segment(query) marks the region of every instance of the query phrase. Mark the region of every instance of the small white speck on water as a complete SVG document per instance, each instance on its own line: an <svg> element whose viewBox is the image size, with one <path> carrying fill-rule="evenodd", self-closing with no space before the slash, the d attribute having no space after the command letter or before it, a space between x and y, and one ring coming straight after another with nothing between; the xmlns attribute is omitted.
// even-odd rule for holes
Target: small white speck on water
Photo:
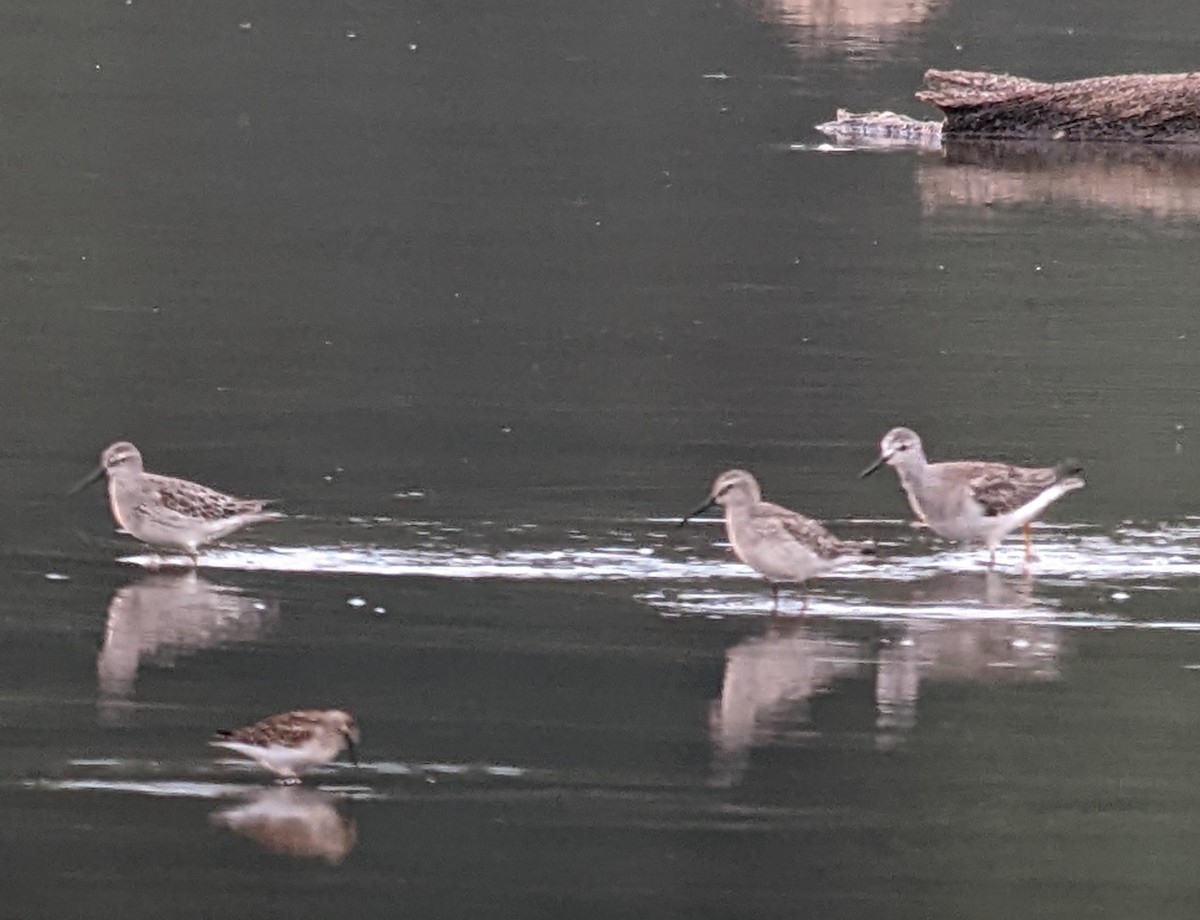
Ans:
<svg viewBox="0 0 1200 920"><path fill-rule="evenodd" d="M420 500L426 498L426 491L417 488L398 491L393 494L393 498L399 500Z"/></svg>
<svg viewBox="0 0 1200 920"><path fill-rule="evenodd" d="M257 601L252 605L254 610L261 612L267 610L267 605L261 601Z"/></svg>
<svg viewBox="0 0 1200 920"><path fill-rule="evenodd" d="M512 432L512 427L508 425L501 425L500 429L502 433L508 434Z"/></svg>
<svg viewBox="0 0 1200 920"><path fill-rule="evenodd" d="M1130 594L1124 591L1117 590L1113 592L1110 596L1112 600L1119 602L1127 601L1130 597Z"/></svg>
<svg viewBox="0 0 1200 920"><path fill-rule="evenodd" d="M526 771L522 768L514 766L500 765L485 767L485 772L493 776L510 777L518 777L524 775Z"/></svg>
<svg viewBox="0 0 1200 920"><path fill-rule="evenodd" d="M1173 429L1177 432L1182 432L1184 429L1184 425L1181 423L1176 423Z"/></svg>
<svg viewBox="0 0 1200 920"><path fill-rule="evenodd" d="M946 269L945 265L943 264L938 264L937 269L939 271L945 271Z"/></svg>
<svg viewBox="0 0 1200 920"><path fill-rule="evenodd" d="M243 21L239 23L238 29L242 31L250 31L253 27L253 23L250 21Z"/></svg>
<svg viewBox="0 0 1200 920"><path fill-rule="evenodd" d="M722 71L714 72L704 74L702 79L723 81L730 79L729 75Z"/></svg>
<svg viewBox="0 0 1200 920"><path fill-rule="evenodd" d="M639 547L636 551L638 555L645 556L651 556L654 552L653 548L649 547Z"/></svg>
<svg viewBox="0 0 1200 920"><path fill-rule="evenodd" d="M49 572L44 575L46 580L53 581L68 581L71 577L63 573L53 572Z"/></svg>
<svg viewBox="0 0 1200 920"><path fill-rule="evenodd" d="M94 66L95 70L99 71L101 68L101 64L97 62Z"/></svg>
<svg viewBox="0 0 1200 920"><path fill-rule="evenodd" d="M365 606L367 602L364 598L357 596L347 599L347 605L353 608L360 608Z"/></svg>
<svg viewBox="0 0 1200 920"><path fill-rule="evenodd" d="M963 51L964 46L960 43L954 43L954 49L957 53Z"/></svg>
<svg viewBox="0 0 1200 920"><path fill-rule="evenodd" d="M418 45L415 43L408 43L408 50L411 52L416 52L418 49Z"/></svg>
<svg viewBox="0 0 1200 920"><path fill-rule="evenodd" d="M358 37L358 33L352 29L351 30L347 30L345 34L347 39L352 40L356 39Z"/></svg>
<svg viewBox="0 0 1200 920"><path fill-rule="evenodd" d="M1036 272L1040 272L1043 270L1042 266L1039 264L1034 266L1035 273Z"/></svg>
<svg viewBox="0 0 1200 920"><path fill-rule="evenodd" d="M377 615L382 615L386 613L386 608L382 606L377 606L373 608L373 613Z"/></svg>
<svg viewBox="0 0 1200 920"><path fill-rule="evenodd" d="M1028 639L1019 638L1013 640L1011 643L1012 648L1017 649L1026 649L1030 647L1030 643Z"/></svg>
<svg viewBox="0 0 1200 920"><path fill-rule="evenodd" d="M88 259L88 257L85 253L85 255L81 255L81 261L85 261L85 263Z"/></svg>

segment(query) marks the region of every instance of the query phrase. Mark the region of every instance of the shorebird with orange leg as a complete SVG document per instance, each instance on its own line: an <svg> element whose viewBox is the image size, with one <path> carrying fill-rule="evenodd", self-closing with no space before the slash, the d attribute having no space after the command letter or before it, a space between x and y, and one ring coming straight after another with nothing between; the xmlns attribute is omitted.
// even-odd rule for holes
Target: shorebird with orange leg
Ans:
<svg viewBox="0 0 1200 920"><path fill-rule="evenodd" d="M997 462L969 460L931 463L927 460L920 437L909 428L897 427L887 432L881 441L879 458L860 474L868 477L886 463L895 469L914 513L940 536L956 541L982 543L989 551L989 568L995 565L995 550L1008 533L1022 528L1025 538L1025 563L1034 562L1030 525L1042 515L1051 504L1068 493L1084 486L1083 469L1076 460L1064 460L1054 467L1028 468Z"/></svg>

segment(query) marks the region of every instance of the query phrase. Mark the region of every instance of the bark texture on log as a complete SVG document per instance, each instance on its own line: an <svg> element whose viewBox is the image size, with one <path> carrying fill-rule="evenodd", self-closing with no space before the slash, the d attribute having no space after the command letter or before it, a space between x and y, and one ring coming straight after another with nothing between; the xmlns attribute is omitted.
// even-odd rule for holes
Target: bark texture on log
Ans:
<svg viewBox="0 0 1200 920"><path fill-rule="evenodd" d="M1048 139L1166 143L1200 143L1200 73L1170 74L1137 74L1105 76L1060 83L1045 83L1008 75L965 71L930 70L925 73L926 89L917 92L917 98L939 107L946 114L943 137L1017 139Z"/></svg>

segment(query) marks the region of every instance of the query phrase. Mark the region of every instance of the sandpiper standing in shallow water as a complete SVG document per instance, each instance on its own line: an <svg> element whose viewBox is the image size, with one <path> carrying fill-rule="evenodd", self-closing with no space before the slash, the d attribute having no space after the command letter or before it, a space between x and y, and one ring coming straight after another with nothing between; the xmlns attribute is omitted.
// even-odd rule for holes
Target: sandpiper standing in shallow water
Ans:
<svg viewBox="0 0 1200 920"><path fill-rule="evenodd" d="M266 500L237 498L193 482L146 472L140 451L130 442L116 442L102 452L99 466L71 489L72 495L107 474L110 509L118 526L136 538L156 548L184 551L196 565L199 547L252 524L284 518L283 513L265 510Z"/></svg>
<svg viewBox="0 0 1200 920"><path fill-rule="evenodd" d="M680 522L680 527L695 516L717 505L723 507L728 538L737 557L764 577L771 586L773 601L777 607L780 583L802 584L808 579L838 565L874 553L873 547L841 540L833 535L820 523L781 506L762 501L759 484L753 475L743 470L733 469L720 474L714 482L708 499ZM803 605L807 609L807 595Z"/></svg>
<svg viewBox="0 0 1200 920"><path fill-rule="evenodd" d="M210 745L228 749L258 762L286 783L299 783L299 773L313 766L333 761L344 748L348 748L353 764L358 765L356 746L361 740L360 730L353 715L341 709L291 711L270 716L252 725L233 730L220 730Z"/></svg>
<svg viewBox="0 0 1200 920"><path fill-rule="evenodd" d="M888 431L881 441L879 458L860 475L865 478L886 463L894 467L914 513L939 535L957 541L983 543L989 550L989 567L994 565L996 548L1006 535L1021 527L1025 531L1025 562L1033 561L1030 524L1041 516L1050 505L1064 495L1085 485L1082 467L1075 461L1065 460L1054 467L1024 468L998 462L974 461L928 462L919 436L910 429L898 427Z"/></svg>

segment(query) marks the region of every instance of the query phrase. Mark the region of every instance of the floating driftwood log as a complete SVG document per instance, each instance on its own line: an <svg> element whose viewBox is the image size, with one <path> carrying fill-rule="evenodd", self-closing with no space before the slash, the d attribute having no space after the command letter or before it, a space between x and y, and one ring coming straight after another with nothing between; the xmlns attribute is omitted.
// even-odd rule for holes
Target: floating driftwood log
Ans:
<svg viewBox="0 0 1200 920"><path fill-rule="evenodd" d="M942 138L1036 139L1200 144L1200 73L1170 74L1138 74L1105 76L1060 83L1044 83L1019 77L982 72L930 70L925 73L926 88L916 94L918 99L935 105L945 113Z"/></svg>

